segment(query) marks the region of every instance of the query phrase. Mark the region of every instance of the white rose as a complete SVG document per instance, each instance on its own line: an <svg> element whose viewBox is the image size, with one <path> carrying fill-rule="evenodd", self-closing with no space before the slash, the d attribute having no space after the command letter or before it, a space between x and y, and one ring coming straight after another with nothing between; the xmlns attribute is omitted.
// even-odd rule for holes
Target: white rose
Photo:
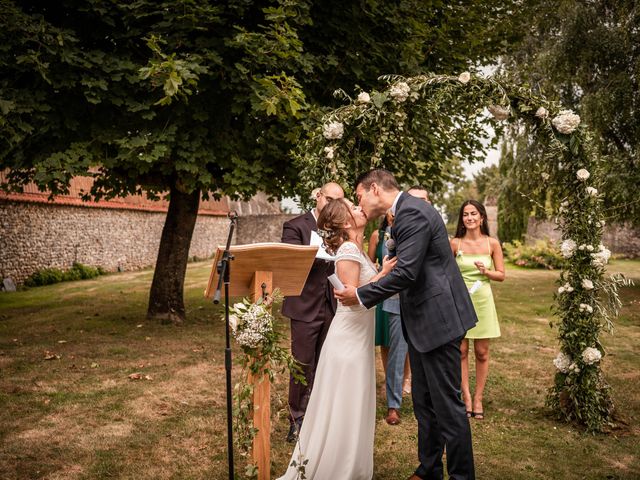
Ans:
<svg viewBox="0 0 640 480"><path fill-rule="evenodd" d="M536 117L544 119L547 118L549 113L547 109L543 107L540 107L536 110L535 115Z"/></svg>
<svg viewBox="0 0 640 480"><path fill-rule="evenodd" d="M558 294L561 294L565 292L565 288L566 287L562 286L560 287L559 287L557 291L558 291Z"/></svg>
<svg viewBox="0 0 640 480"><path fill-rule="evenodd" d="M574 241L570 239L567 239L562 242L560 249L562 254L564 258L570 258L575 252L577 246L575 241Z"/></svg>
<svg viewBox="0 0 640 480"><path fill-rule="evenodd" d="M335 148L336 147L330 146L324 148L325 156L328 159L332 159L334 158Z"/></svg>
<svg viewBox="0 0 640 480"><path fill-rule="evenodd" d="M510 112L510 108L508 107L504 107L497 105L492 105L488 107L489 112L491 113L496 120L500 121L504 120L508 118Z"/></svg>
<svg viewBox="0 0 640 480"><path fill-rule="evenodd" d="M323 125L323 135L327 140L341 139L344 133L344 125L340 122L334 121L327 124Z"/></svg>
<svg viewBox="0 0 640 480"><path fill-rule="evenodd" d="M229 318L229 323L231 328L234 334L237 330L238 324L239 324L239 320L237 316L235 315L230 315Z"/></svg>
<svg viewBox="0 0 640 480"><path fill-rule="evenodd" d="M542 179L546 181L547 180L549 180L550 176L548 173L545 172L541 173L541 175Z"/></svg>
<svg viewBox="0 0 640 480"><path fill-rule="evenodd" d="M364 104L369 103L371 99L370 100L370 95L366 92L362 92L358 95L357 99L357 103Z"/></svg>
<svg viewBox="0 0 640 480"><path fill-rule="evenodd" d="M582 282L582 286L585 290L589 290L594 289L594 285L592 281L589 279L583 279Z"/></svg>
<svg viewBox="0 0 640 480"><path fill-rule="evenodd" d="M604 267L608 262L611 256L611 251L604 246L605 245L599 244L599 251L591 254L592 260L592 264L597 267Z"/></svg>
<svg viewBox="0 0 640 480"><path fill-rule="evenodd" d="M558 370L563 373L568 373L571 365L572 365L572 361L570 356L560 351L557 357L553 361L553 363Z"/></svg>
<svg viewBox="0 0 640 480"><path fill-rule="evenodd" d="M602 356L601 352L597 349L592 347L587 347L581 354L583 362L588 365L590 365L598 362L601 360Z"/></svg>
<svg viewBox="0 0 640 480"><path fill-rule="evenodd" d="M578 248L578 250L583 251L586 249L586 245L585 244L581 244Z"/></svg>
<svg viewBox="0 0 640 480"><path fill-rule="evenodd" d="M470 80L471 76L469 72L464 72L460 74L458 78L458 81L464 84L468 83Z"/></svg>
<svg viewBox="0 0 640 480"><path fill-rule="evenodd" d="M576 172L577 179L581 181L585 181L590 177L590 173L585 169L581 169Z"/></svg>
<svg viewBox="0 0 640 480"><path fill-rule="evenodd" d="M570 286L567 286L565 287L567 292L569 292L570 293L574 291L574 288L573 287L569 285Z"/></svg>
<svg viewBox="0 0 640 480"><path fill-rule="evenodd" d="M586 250L590 251L588 252L592 252L594 251L594 247L591 245L587 245L586 248Z"/></svg>
<svg viewBox="0 0 640 480"><path fill-rule="evenodd" d="M404 102L408 97L411 90L409 86L406 82L400 82L393 85L390 89L389 93L396 101L400 102Z"/></svg>
<svg viewBox="0 0 640 480"><path fill-rule="evenodd" d="M598 190L592 187L587 187L586 190L587 194L592 197L596 197L598 194Z"/></svg>
<svg viewBox="0 0 640 480"><path fill-rule="evenodd" d="M580 117L574 113L570 110L562 110L552 121L553 126L561 133L566 134L570 134L577 128L580 123Z"/></svg>

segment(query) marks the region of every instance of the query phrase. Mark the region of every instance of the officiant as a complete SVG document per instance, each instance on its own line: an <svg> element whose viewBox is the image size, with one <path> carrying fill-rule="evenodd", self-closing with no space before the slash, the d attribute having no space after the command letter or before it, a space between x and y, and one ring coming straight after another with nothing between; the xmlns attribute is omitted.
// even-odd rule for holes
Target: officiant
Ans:
<svg viewBox="0 0 640 480"><path fill-rule="evenodd" d="M327 280L328 276L334 273L334 263L321 247L323 241L317 233L317 218L327 203L338 198L344 198L343 188L335 183L327 183L315 193L316 207L310 211L283 223L282 242L299 245L319 245L319 254L315 260L300 296L286 297L282 307L282 314L291 320L291 351L295 359L302 364L307 384L303 385L290 376L288 401L290 412L290 426L287 438L287 442L295 442L302 423L313 384L314 376L321 348L336 310L336 300L333 294L333 290Z"/></svg>

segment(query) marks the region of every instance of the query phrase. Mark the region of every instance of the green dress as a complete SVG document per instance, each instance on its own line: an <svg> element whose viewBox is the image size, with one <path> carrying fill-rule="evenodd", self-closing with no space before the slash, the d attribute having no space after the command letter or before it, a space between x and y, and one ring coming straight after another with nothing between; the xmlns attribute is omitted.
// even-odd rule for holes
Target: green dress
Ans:
<svg viewBox="0 0 640 480"><path fill-rule="evenodd" d="M388 313L382 310L383 304L381 303L376 305L375 316L375 345L387 347L390 345L390 334L388 317ZM378 241L375 254L378 265L382 265L383 254L382 250L384 239L384 230L379 230Z"/></svg>
<svg viewBox="0 0 640 480"><path fill-rule="evenodd" d="M463 278L468 289L472 288L476 281L480 281L481 285L471 296L472 301L478 320L476 326L468 331L465 338L470 339L479 339L496 338L501 336L500 328L491 287L490 280L477 269L474 262L481 261L490 269L493 265L490 249L489 239L487 237L489 254L470 254L464 253L464 248L459 248L462 242L459 241L457 250L456 261L462 274Z"/></svg>

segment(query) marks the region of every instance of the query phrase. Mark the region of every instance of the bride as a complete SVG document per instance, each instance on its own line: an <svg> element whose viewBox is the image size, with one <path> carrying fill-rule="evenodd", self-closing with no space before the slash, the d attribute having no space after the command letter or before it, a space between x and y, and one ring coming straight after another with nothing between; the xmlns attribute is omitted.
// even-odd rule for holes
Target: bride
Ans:
<svg viewBox="0 0 640 480"><path fill-rule="evenodd" d="M303 424L287 470L279 480L296 480L303 470L306 479L327 480L371 480L373 473L373 455L375 420L374 309L368 310L362 306L345 307L339 304L322 349L312 391ZM359 286L378 279L387 274L395 265L397 259L385 259L380 274L363 251L363 236L367 218L361 208L344 199L336 199L325 206L318 219L318 228L324 232L326 249L335 254L336 273L344 284Z"/></svg>

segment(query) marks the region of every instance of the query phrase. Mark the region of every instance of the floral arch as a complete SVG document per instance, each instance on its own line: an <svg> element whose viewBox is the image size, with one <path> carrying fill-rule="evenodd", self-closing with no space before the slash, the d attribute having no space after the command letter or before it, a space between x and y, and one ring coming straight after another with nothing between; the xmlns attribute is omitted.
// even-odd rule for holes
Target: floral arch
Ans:
<svg viewBox="0 0 640 480"><path fill-rule="evenodd" d="M562 234L561 253L567 259L559 278L553 308L559 335L559 352L553 363L556 368L555 381L547 396L547 404L558 418L583 424L588 431L601 431L612 422L613 405L609 387L603 377L601 366L605 353L599 338L603 330L610 330L620 305L616 289L626 281L621 277L605 277L605 267L611 253L601 242L604 223L598 176L600 159L594 154L588 130L576 114L531 92L526 86L518 86L501 77L484 78L465 72L457 76L428 74L411 77L387 76L381 78L386 84L382 91L360 92L354 100L341 90L334 93L346 103L327 113L307 141L296 153L296 161L300 171L300 189L308 194L319 184L333 180L350 187L359 173L377 167L388 168L403 183L426 183L431 187L440 185L448 179L446 159L456 157L477 160L486 134L482 125L486 121L485 108L489 111L499 133L505 124L524 126L544 154L544 163L524 166L524 175L535 179L547 205L561 205L556 211L551 211Z"/></svg>

